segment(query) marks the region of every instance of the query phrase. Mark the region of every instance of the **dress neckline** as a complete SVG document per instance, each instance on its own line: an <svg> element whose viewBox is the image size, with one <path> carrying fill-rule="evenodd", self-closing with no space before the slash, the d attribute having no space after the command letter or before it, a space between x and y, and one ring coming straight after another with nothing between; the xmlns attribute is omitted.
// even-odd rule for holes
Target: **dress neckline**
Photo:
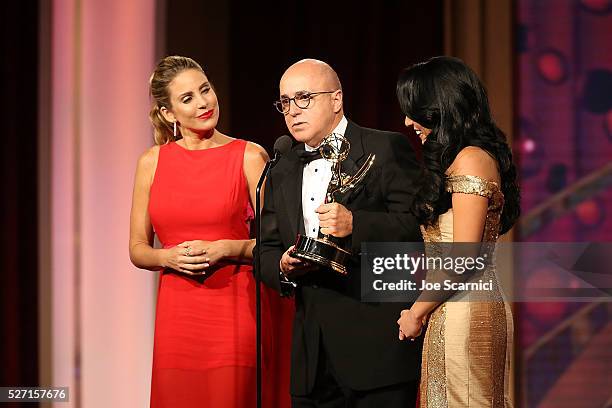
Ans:
<svg viewBox="0 0 612 408"><path fill-rule="evenodd" d="M229 145L239 140L239 139L234 138L234 139L225 144L213 147L210 147L202 149L197 149L191 150L184 147L180 145L175 141L171 143L178 147L180 150L191 153L194 152L212 151L213 150L220 149Z"/></svg>

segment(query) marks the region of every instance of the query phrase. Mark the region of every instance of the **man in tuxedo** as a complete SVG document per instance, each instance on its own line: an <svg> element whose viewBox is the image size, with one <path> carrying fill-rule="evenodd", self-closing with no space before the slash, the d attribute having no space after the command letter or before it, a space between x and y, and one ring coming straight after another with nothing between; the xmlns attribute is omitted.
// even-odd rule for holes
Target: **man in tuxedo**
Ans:
<svg viewBox="0 0 612 408"><path fill-rule="evenodd" d="M421 356L421 341L405 342L398 341L397 316L410 305L389 303L361 303L360 298L360 271L359 256L362 241L421 241L416 220L409 212L415 191L419 169L412 146L402 134L363 128L346 119L343 112L342 88L337 75L328 64L317 60L301 60L287 69L280 82L280 99L276 105L295 141L291 150L282 157L267 179L262 214L261 262L263 282L282 292L288 280L295 282L296 312L293 331L291 382L293 407L415 407ZM355 174L370 153L377 155L374 164L365 178L348 196L343 203L324 203L331 174L331 163L313 155L323 138L332 132L342 134L350 141L350 154L341 166L346 173ZM332 270L292 257L293 245L298 233L317 238L320 233L343 239L355 256L349 265L348 274L344 276Z"/></svg>

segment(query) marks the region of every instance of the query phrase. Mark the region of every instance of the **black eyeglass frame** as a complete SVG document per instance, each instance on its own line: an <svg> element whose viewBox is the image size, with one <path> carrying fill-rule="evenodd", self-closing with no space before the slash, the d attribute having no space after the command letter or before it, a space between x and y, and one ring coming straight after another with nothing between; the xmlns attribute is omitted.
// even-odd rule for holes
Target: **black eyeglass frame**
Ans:
<svg viewBox="0 0 612 408"><path fill-rule="evenodd" d="M302 109L306 109L308 108L313 97L322 94L329 94L335 92L339 90L330 91L310 92L298 93L292 98L284 98L280 100L273 102L274 107L276 108L278 112L282 114L286 114L289 112L290 108L291 101L293 101L298 108ZM305 106L301 106L296 98L300 97L304 97L307 96ZM287 101L287 109L285 110L282 109L283 101Z"/></svg>

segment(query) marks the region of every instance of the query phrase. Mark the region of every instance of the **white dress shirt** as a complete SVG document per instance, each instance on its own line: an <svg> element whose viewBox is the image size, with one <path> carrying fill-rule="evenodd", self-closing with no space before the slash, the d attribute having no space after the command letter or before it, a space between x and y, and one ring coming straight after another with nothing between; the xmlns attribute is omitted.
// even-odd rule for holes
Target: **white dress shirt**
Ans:
<svg viewBox="0 0 612 408"><path fill-rule="evenodd" d="M328 186L332 176L331 168L332 164L328 161L322 158L313 161L305 165L303 170L302 193L302 206L305 231L307 236L315 238L318 236L319 226L319 219L315 209L325 202L325 198ZM343 116L340 122L332 132L344 135L348 123L346 118ZM309 146L305 145L305 151L313 151L317 149Z"/></svg>

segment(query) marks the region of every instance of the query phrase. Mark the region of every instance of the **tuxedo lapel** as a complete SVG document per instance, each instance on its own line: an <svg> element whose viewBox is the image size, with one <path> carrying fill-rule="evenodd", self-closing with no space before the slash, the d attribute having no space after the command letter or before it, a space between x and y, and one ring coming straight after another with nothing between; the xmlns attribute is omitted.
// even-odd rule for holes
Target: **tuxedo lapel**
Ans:
<svg viewBox="0 0 612 408"><path fill-rule="evenodd" d="M357 164L364 155L364 151L362 137L362 129L353 122L348 120L347 128L345 132L345 136L349 141L351 145L348 158L345 160L346 164L352 166L357 167Z"/></svg>
<svg viewBox="0 0 612 408"><path fill-rule="evenodd" d="M303 166L295 152L297 150L304 150L303 144L295 146L293 150L286 155L285 165L282 169L283 174L283 181L281 188L288 218L287 221L290 225L293 236L297 236L298 233L304 233L304 226L301 202L303 170Z"/></svg>
<svg viewBox="0 0 612 408"><path fill-rule="evenodd" d="M350 149L348 157L342 163L342 171L348 175L353 176L359 170L362 159L365 155L362 138L362 129L351 121L348 121L347 128L345 132L345 136L350 143ZM361 185L357 185L355 189L348 192L342 201L347 203L364 187Z"/></svg>

